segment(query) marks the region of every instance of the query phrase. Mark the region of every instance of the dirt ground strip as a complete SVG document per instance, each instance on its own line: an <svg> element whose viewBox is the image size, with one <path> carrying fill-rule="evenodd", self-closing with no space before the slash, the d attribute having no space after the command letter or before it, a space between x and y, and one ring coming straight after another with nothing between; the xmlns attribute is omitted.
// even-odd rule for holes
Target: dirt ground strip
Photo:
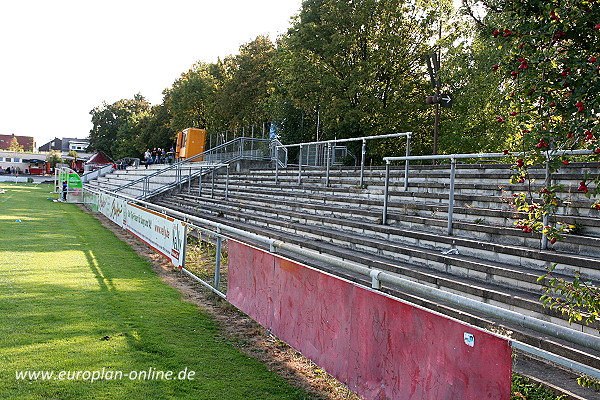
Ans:
<svg viewBox="0 0 600 400"><path fill-rule="evenodd" d="M112 231L119 239L129 244L134 251L151 262L154 270L163 281L180 292L184 300L192 303L215 318L224 336L229 340L241 351L266 365L268 369L277 373L292 385L302 388L315 399L342 400L360 400L361 398L355 394L316 365L282 341L270 334L261 326L243 313L202 286L178 271L163 257L155 252L144 243L114 224L107 218L100 213L91 213L108 229ZM90 213L85 207L79 207L84 211Z"/></svg>

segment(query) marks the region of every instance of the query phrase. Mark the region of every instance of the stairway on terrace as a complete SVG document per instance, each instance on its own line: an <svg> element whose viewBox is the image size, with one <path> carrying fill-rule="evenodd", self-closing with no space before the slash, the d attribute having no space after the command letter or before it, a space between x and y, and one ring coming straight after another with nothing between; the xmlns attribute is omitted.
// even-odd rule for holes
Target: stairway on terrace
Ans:
<svg viewBox="0 0 600 400"><path fill-rule="evenodd" d="M540 237L515 228L513 222L519 216L512 204L513 194L529 189L526 185L509 185L511 171L508 165L457 165L453 230L453 236L447 233L449 183L449 166L411 166L408 190L404 190L404 169L392 169L390 179L387 224L381 225L385 171L379 167L366 171L363 187L359 186L359 172L352 169L333 169L329 175L330 186L326 187L326 173L321 169L304 170L299 184L297 170L279 170L276 183L274 170L258 170L230 173L227 185L223 175L213 187L209 182L194 185L181 192L155 199L156 203L228 225L400 275L405 278L583 332L597 334L598 324L590 327L576 323L570 324L564 315L541 306L542 282L537 281L546 268L556 264L556 276L568 278L577 270L585 280L600 284L600 212L590 208L590 201L576 190L584 172L597 172L598 164L573 164L553 175L553 184L563 184L562 203L553 221L562 221L576 227L575 231L546 250L540 250ZM465 309L417 294L384 286L383 291L474 325L499 332L514 339L593 367L600 368L600 352ZM541 189L545 171L532 170L532 191ZM515 368L517 372L531 361L522 355ZM339 274L343 272L306 260L298 260ZM345 277L368 284L366 278L343 273ZM584 391L583 398L595 398L596 394ZM584 390L571 385L572 394ZM554 371L549 366L541 371Z"/></svg>
<svg viewBox="0 0 600 400"><path fill-rule="evenodd" d="M169 166L168 164L154 164L147 166L131 167L121 170L116 170L102 177L90 181L86 184L92 189L99 188L109 191L113 191L127 184L132 185L119 190L119 193L133 198L137 198L144 194L144 182L133 183L140 179L163 170ZM164 171L158 175L151 177L146 188L147 191L152 191L160 188L177 180L178 173L176 169ZM207 168L207 162L195 162L188 164L181 168L181 174L191 174L203 168Z"/></svg>

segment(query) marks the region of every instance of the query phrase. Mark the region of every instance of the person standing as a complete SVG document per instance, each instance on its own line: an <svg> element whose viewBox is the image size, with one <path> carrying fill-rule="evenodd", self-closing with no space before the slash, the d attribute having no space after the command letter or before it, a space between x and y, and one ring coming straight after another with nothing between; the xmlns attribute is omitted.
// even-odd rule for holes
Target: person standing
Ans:
<svg viewBox="0 0 600 400"><path fill-rule="evenodd" d="M150 164L152 163L150 150L148 148L144 154L145 164L145 168L147 169L150 162Z"/></svg>
<svg viewBox="0 0 600 400"><path fill-rule="evenodd" d="M62 201L66 202L67 200L68 184L66 180L62 182Z"/></svg>

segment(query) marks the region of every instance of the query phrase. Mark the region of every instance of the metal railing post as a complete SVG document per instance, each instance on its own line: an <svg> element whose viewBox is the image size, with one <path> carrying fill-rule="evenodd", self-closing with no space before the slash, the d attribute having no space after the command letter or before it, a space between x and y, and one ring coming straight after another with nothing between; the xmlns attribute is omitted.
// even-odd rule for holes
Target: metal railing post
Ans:
<svg viewBox="0 0 600 400"><path fill-rule="evenodd" d="M218 234L216 242L215 268L214 285L215 288L218 288L220 283L220 276L221 256L222 238L220 235L221 229L217 227L217 234Z"/></svg>
<svg viewBox="0 0 600 400"><path fill-rule="evenodd" d="M299 153L298 157L299 161L298 166L298 185L301 185L302 165L302 145L300 145L299 148Z"/></svg>
<svg viewBox="0 0 600 400"><path fill-rule="evenodd" d="M331 154L331 142L327 142L326 161L326 186L329 187L330 185L330 174Z"/></svg>
<svg viewBox="0 0 600 400"><path fill-rule="evenodd" d="M225 200L228 201L229 182L229 163L226 167L226 179L225 196Z"/></svg>
<svg viewBox="0 0 600 400"><path fill-rule="evenodd" d="M405 168L404 187L404 191L408 191L408 184L409 164L409 159L405 160ZM409 133L406 137L406 157L410 157L410 142L411 136Z"/></svg>
<svg viewBox="0 0 600 400"><path fill-rule="evenodd" d="M366 153L366 140L364 139L362 140L361 159L360 182L359 185L362 188L364 185L364 172Z"/></svg>
<svg viewBox="0 0 600 400"><path fill-rule="evenodd" d="M189 194L191 192L192 176L192 168L190 165L188 175L188 189L187 193Z"/></svg>
<svg viewBox="0 0 600 400"><path fill-rule="evenodd" d="M214 198L215 180L215 172L216 168L213 167L212 174L211 191L211 198Z"/></svg>
<svg viewBox="0 0 600 400"><path fill-rule="evenodd" d="M203 173L203 169L202 167L200 172L199 179L199 185L198 196L201 197L202 193L202 181Z"/></svg>
<svg viewBox="0 0 600 400"><path fill-rule="evenodd" d="M385 225L387 224L387 215L388 203L389 189L390 167L390 162L386 162L385 182L383 200L383 205L382 224Z"/></svg>
<svg viewBox="0 0 600 400"><path fill-rule="evenodd" d="M449 236L453 235L453 216L455 183L456 167L456 159L452 156L451 161L450 182L448 210L448 219L447 232Z"/></svg>
<svg viewBox="0 0 600 400"><path fill-rule="evenodd" d="M548 154L546 155L545 178L545 185L546 189L550 184L550 176L551 178L550 169L550 162ZM542 232L541 245L541 249L545 251L548 247L548 239L547 234L546 234ZM549 217L548 213L545 213L543 217L543 221L542 221L544 228L549 225Z"/></svg>
<svg viewBox="0 0 600 400"><path fill-rule="evenodd" d="M275 147L275 171L275 184L278 184L279 182L279 148L276 144Z"/></svg>

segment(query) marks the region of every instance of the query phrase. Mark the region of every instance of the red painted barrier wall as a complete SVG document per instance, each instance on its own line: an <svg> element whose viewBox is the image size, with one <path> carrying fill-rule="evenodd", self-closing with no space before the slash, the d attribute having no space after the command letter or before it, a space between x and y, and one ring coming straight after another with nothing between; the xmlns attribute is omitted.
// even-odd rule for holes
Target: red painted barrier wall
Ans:
<svg viewBox="0 0 600 400"><path fill-rule="evenodd" d="M367 399L422 399L443 400L492 399L497 400L510 399L511 351L508 341L451 319L405 303L381 293L229 239L228 250L229 262L227 299L233 304L357 393ZM473 346L466 343L465 334L474 336Z"/></svg>

